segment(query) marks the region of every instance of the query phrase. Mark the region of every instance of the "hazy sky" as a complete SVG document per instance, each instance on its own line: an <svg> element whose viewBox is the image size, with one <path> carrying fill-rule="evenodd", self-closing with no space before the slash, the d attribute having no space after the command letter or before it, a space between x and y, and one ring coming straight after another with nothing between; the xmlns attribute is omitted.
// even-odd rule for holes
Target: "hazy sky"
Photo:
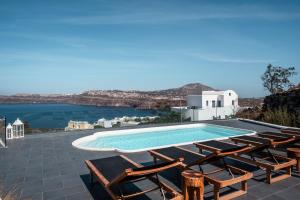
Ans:
<svg viewBox="0 0 300 200"><path fill-rule="evenodd" d="M26 92L35 93L67 93L80 92L91 89L128 89L149 90L162 89L180 86L187 83L198 82L220 89L234 89L243 97L263 96L265 93L260 78L268 63L284 66L295 66L300 73L300 1L253 0L249 1L243 0L230 1L224 0L215 1L137 0L102 0L35 0L0 0L0 94L10 94ZM300 74L292 80L300 83Z"/></svg>

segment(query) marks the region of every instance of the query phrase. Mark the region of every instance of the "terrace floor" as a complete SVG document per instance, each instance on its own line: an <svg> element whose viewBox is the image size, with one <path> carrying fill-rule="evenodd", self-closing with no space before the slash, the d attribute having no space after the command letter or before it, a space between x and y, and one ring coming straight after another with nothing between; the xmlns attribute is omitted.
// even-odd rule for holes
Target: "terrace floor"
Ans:
<svg viewBox="0 0 300 200"><path fill-rule="evenodd" d="M0 199L9 190L15 189L15 199L41 199L45 200L56 199L68 199L66 200L85 199L110 200L110 198L100 185L91 188L89 181L89 176L87 168L84 164L84 160L103 158L118 155L118 152L95 152L80 150L73 147L71 143L76 139L93 133L93 131L80 131L68 133L52 133L36 135L29 135L22 139L12 141L8 142L8 148L0 148ZM248 194L236 199L270 199L275 200L300 199L300 175L293 171L293 177L271 185L266 184L264 178L264 171L248 166L241 166L242 168L246 167L254 173L255 178L249 181ZM278 130L259 125L233 120L226 121L213 121L207 122L216 124L259 131L278 131ZM130 158L139 163L147 165L152 163L152 159L146 151L141 153L125 154ZM174 186L178 185L178 182L172 180L173 172L167 172L161 177ZM159 192L153 192L142 199L160 199ZM211 188L207 187L205 193L206 199L211 199ZM193 150L192 144L185 147Z"/></svg>

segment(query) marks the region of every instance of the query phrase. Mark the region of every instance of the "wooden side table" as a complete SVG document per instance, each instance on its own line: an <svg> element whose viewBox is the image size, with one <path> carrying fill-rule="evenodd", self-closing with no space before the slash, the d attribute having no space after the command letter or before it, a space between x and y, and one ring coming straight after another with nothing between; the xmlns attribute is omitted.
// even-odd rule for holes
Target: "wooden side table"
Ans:
<svg viewBox="0 0 300 200"><path fill-rule="evenodd" d="M182 189L184 197L184 200L187 200L194 199L196 194L196 199L199 200L203 200L204 198L204 178L202 173L191 170L187 170L182 172L182 176L183 180Z"/></svg>
<svg viewBox="0 0 300 200"><path fill-rule="evenodd" d="M300 148L287 148L288 156L289 158L293 158L297 160L297 165L296 167L298 172L300 172Z"/></svg>

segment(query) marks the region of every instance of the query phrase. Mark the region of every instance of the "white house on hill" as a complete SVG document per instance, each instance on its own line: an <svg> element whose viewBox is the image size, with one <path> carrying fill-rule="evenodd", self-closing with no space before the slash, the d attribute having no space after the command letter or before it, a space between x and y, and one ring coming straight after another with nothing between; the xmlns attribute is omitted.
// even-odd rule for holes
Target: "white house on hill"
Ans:
<svg viewBox="0 0 300 200"><path fill-rule="evenodd" d="M232 115L234 115L238 107L238 95L232 90L228 90L224 91L203 91L201 95L187 95L187 107L175 107L171 110L178 112L181 112L185 118L189 118L193 121L207 120L218 119L224 119L228 118Z"/></svg>

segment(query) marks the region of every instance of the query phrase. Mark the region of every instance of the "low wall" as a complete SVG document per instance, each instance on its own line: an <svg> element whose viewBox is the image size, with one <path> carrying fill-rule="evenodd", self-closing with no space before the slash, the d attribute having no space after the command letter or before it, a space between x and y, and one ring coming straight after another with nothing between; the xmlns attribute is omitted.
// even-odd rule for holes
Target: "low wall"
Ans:
<svg viewBox="0 0 300 200"><path fill-rule="evenodd" d="M212 120L215 118L221 119L225 119L230 116L234 114L236 109L232 106L227 106L229 107L218 107L214 108L198 109L186 109L182 112L185 117L187 118L191 118L191 121L211 120Z"/></svg>

